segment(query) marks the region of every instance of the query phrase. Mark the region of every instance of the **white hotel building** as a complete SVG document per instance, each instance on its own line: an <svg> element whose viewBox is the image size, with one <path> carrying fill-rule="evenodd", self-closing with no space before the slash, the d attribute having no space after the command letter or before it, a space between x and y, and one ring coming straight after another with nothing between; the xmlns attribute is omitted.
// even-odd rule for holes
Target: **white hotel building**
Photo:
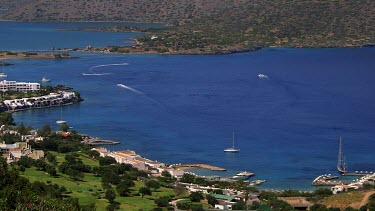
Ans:
<svg viewBox="0 0 375 211"><path fill-rule="evenodd" d="M40 85L39 83L23 82L10 81L2 80L4 81L0 81L0 91L4 91L2 92L9 91L18 91L22 92L35 91L39 91L40 89Z"/></svg>

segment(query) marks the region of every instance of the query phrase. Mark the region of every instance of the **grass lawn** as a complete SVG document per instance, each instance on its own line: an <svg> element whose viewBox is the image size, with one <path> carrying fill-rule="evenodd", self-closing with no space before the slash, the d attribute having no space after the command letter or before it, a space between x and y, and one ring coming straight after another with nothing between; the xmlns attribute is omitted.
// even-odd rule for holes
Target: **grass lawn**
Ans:
<svg viewBox="0 0 375 211"><path fill-rule="evenodd" d="M53 177L47 174L46 172L37 170L35 167L27 168L25 172L20 175L27 177L31 181L38 181L45 182L49 181L53 184L57 184L60 186L65 186L70 193L66 195L70 197L78 198L80 203L84 204L95 203L97 210L105 210L106 206L108 206L108 201L104 198L105 194L102 188L101 181L101 177L96 177L90 173L85 173L84 178L80 181L75 181L69 178L69 176L59 172L57 177ZM143 198L140 196L125 197L117 196L115 200L121 204L121 210L127 210L131 211L134 210L139 211L140 209L145 210L150 210L156 207L153 200L161 196L172 195L176 194L170 189L161 187L156 191L152 190L152 196L146 196ZM86 155L82 153L78 153L83 162L87 165L94 166L98 166L98 162L90 158ZM144 183L140 181L135 181L135 187L133 187L131 193L133 195L138 193L139 188L144 186ZM61 153L52 152L56 157L58 164L64 161L65 154Z"/></svg>

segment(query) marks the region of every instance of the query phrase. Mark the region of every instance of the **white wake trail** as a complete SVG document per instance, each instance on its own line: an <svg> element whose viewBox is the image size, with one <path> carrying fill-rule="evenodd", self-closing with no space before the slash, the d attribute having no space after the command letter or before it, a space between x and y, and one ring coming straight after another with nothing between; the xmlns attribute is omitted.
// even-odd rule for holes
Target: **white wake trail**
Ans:
<svg viewBox="0 0 375 211"><path fill-rule="evenodd" d="M82 75L87 76L100 76L113 74L111 73L82 73Z"/></svg>
<svg viewBox="0 0 375 211"><path fill-rule="evenodd" d="M130 87L123 84L117 84L117 86L124 88L138 94L143 95L144 95L144 93L135 89Z"/></svg>
<svg viewBox="0 0 375 211"><path fill-rule="evenodd" d="M107 64L99 65L91 67L90 68L89 70L92 70L98 68L110 66L125 66L129 64L127 63L120 63L116 64Z"/></svg>

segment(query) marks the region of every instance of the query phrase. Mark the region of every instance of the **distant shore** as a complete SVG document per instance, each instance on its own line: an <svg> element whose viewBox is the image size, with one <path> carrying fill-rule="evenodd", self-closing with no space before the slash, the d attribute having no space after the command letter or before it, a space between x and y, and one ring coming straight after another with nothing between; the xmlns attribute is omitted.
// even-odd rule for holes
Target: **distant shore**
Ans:
<svg viewBox="0 0 375 211"><path fill-rule="evenodd" d="M57 54L41 54L28 52L24 52L20 53L8 51L0 51L0 60L11 59L71 59L78 58L80 57L70 56L69 54L62 52L61 52ZM2 62L0 62L0 66L7 66L5 65L1 65Z"/></svg>

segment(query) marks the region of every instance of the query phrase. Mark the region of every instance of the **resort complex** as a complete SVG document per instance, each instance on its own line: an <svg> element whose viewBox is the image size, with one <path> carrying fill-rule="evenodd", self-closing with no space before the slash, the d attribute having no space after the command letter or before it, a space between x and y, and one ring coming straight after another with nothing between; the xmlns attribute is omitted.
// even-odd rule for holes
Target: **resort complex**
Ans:
<svg viewBox="0 0 375 211"><path fill-rule="evenodd" d="M40 83L25 82L21 82L2 80L4 81L0 81L0 91L4 92L8 91L12 91L27 92L32 91L30 92L39 91L40 89Z"/></svg>

